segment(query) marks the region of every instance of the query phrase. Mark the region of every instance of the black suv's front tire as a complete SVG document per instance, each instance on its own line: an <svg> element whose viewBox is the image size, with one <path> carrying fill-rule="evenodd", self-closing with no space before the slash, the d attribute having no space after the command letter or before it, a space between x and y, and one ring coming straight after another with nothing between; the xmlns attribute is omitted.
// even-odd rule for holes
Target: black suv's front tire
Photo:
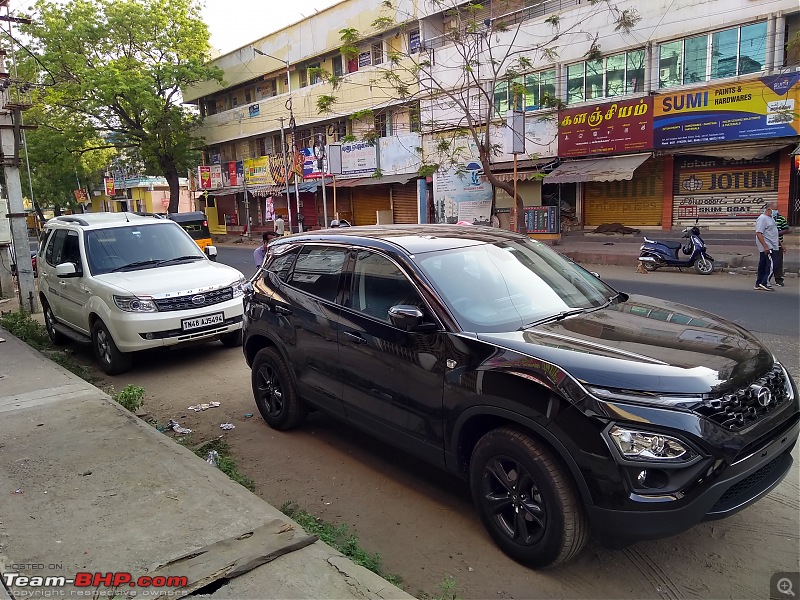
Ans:
<svg viewBox="0 0 800 600"><path fill-rule="evenodd" d="M253 361L251 373L251 381L254 398L260 413L269 426L278 430L288 430L301 424L307 416L308 408L299 397L292 377L285 362L275 348L263 348L256 355Z"/></svg>
<svg viewBox="0 0 800 600"><path fill-rule="evenodd" d="M117 347L110 333L104 323L98 319L93 325L91 330L92 344L96 358L104 372L109 375L117 375L130 369L132 362L131 355L120 351Z"/></svg>
<svg viewBox="0 0 800 600"><path fill-rule="evenodd" d="M579 553L589 538L589 526L578 494L570 476L548 449L527 434L508 426L488 432L481 438L473 451L470 466L470 484L474 502L484 525L494 540L503 551L520 563L539 568L554 566L567 561Z"/></svg>

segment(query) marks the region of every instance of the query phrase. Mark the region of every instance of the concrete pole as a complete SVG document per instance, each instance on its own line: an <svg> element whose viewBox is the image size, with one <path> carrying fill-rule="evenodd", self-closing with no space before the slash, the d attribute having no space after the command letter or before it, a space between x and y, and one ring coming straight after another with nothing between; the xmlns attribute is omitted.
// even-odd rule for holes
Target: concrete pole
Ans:
<svg viewBox="0 0 800 600"><path fill-rule="evenodd" d="M19 301L22 308L32 313L38 313L40 309L36 291L28 238L26 215L24 208L19 171L19 130L14 128L14 118L19 125L21 116L19 110L15 110L13 119L10 114L0 115L0 145L2 152L9 205L9 213L13 246L15 250L19 288Z"/></svg>

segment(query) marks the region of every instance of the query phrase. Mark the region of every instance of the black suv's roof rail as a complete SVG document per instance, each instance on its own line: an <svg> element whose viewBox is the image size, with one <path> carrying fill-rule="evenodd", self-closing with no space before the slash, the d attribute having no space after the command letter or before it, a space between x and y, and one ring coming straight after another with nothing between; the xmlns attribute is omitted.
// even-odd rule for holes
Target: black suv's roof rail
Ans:
<svg viewBox="0 0 800 600"><path fill-rule="evenodd" d="M162 219L165 218L164 215L158 213L148 212L137 211L133 213L139 216L151 217L160 218Z"/></svg>
<svg viewBox="0 0 800 600"><path fill-rule="evenodd" d="M56 221L57 220L65 222L76 223L82 226L89 226L89 224L86 220L79 218L81 217L66 215L56 217Z"/></svg>

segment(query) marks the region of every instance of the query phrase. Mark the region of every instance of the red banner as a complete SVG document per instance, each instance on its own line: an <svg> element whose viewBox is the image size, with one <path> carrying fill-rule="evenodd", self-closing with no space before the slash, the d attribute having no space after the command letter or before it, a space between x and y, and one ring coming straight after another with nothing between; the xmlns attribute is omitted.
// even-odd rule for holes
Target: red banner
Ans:
<svg viewBox="0 0 800 600"><path fill-rule="evenodd" d="M235 187L240 184L237 179L236 162L232 161L227 163L228 174L229 178L229 184L231 187Z"/></svg>
<svg viewBox="0 0 800 600"><path fill-rule="evenodd" d="M104 180L105 190L105 194L110 197L114 196L115 192L114 179L113 177L105 177Z"/></svg>
<svg viewBox="0 0 800 600"><path fill-rule="evenodd" d="M630 100L591 105L559 111L559 125L558 129L559 141L558 156L571 157L648 150L653 148L653 98L648 96Z"/></svg>
<svg viewBox="0 0 800 600"><path fill-rule="evenodd" d="M88 190L84 189L79 189L73 191L75 198L76 202L80 203L84 203L88 202L89 198L88 194Z"/></svg>
<svg viewBox="0 0 800 600"><path fill-rule="evenodd" d="M198 170L200 185L200 189L212 189L211 176L211 166L199 166Z"/></svg>

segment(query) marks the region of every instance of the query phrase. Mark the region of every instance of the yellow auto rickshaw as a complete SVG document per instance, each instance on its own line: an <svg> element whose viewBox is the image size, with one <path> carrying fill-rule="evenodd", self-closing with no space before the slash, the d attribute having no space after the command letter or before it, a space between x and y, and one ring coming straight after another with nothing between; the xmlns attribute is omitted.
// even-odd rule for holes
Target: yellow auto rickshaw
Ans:
<svg viewBox="0 0 800 600"><path fill-rule="evenodd" d="M216 253L209 252L208 248L213 246L211 235L209 230L207 218L204 212L200 211L195 212L175 213L169 213L168 218L179 224L192 238L197 244L203 252L207 254L211 260L216 260Z"/></svg>

